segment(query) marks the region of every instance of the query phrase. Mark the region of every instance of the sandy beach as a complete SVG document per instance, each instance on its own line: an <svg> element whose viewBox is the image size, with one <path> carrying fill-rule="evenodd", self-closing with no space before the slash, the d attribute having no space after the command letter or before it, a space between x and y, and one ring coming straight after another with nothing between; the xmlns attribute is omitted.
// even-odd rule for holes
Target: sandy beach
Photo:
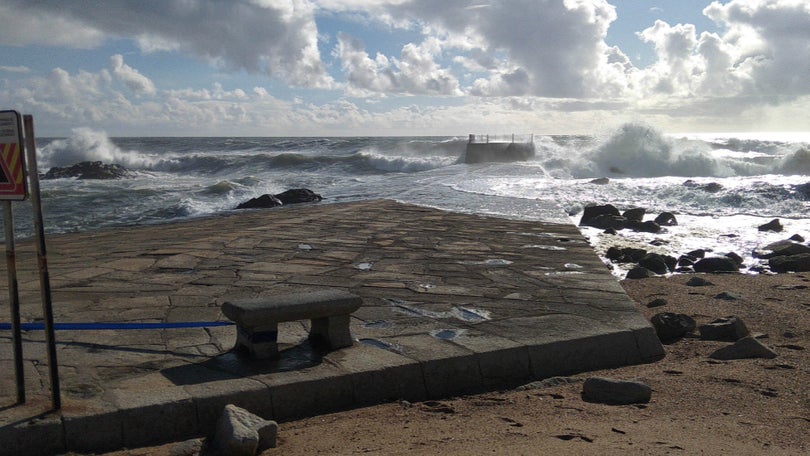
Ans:
<svg viewBox="0 0 810 456"><path fill-rule="evenodd" d="M579 374L556 386L533 385L526 388L420 403L396 402L280 424L278 448L266 450L261 455L366 454L736 454L740 455L783 454L806 454L810 447L810 361L809 274L751 275L714 275L705 276L714 286L687 287L688 275L621 282L647 319L661 311L689 314L699 325L731 314L743 319L750 331L779 354L775 359L713 360L707 355L728 343L699 340L696 334L666 345L667 356L659 362ZM652 400L648 404L614 406L590 403L581 399L582 380L591 376L641 380L653 388ZM167 455L192 454L199 441L110 453L114 455ZM646 304L662 297L668 304L650 309ZM714 297L724 291L739 297L734 301Z"/></svg>

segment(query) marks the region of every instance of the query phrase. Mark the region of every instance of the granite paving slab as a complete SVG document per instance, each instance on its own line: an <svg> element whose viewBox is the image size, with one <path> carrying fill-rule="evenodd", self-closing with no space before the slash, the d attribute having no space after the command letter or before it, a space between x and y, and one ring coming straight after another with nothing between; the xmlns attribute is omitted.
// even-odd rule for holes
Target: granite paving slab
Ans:
<svg viewBox="0 0 810 456"><path fill-rule="evenodd" d="M385 200L337 204L315 204L236 212L169 224L119 228L47 237L56 323L131 323L228 322L219 309L223 301L342 287L364 299L363 306L351 318L354 346L329 352L307 341L309 320L279 325L280 360L255 362L232 351L237 333L233 325L171 329L60 330L55 333L63 409L50 412L50 388L43 331L32 330L22 333L27 402L17 405L10 331L0 329L0 454L55 454L68 451L100 451L203 436L226 403L235 403L267 419L284 420L398 399L425 400L512 386L551 376L653 361L665 354L653 330L573 225L504 219L444 211ZM42 321L36 254L31 241L18 241L17 261L24 323ZM5 281L0 281L0 307L9 310Z"/></svg>

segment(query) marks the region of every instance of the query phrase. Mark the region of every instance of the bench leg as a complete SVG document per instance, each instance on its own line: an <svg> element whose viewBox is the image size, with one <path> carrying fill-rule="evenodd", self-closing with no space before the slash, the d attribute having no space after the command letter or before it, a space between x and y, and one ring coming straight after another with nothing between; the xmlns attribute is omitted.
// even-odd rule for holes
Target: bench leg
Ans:
<svg viewBox="0 0 810 456"><path fill-rule="evenodd" d="M347 314L337 316L313 319L311 321L311 328L309 338L318 340L326 344L330 349L334 349L352 346L353 342L349 327L351 317Z"/></svg>
<svg viewBox="0 0 810 456"><path fill-rule="evenodd" d="M247 351L250 356L255 359L271 359L279 357L278 345L277 341L278 333L278 324L271 324L260 327L248 328L240 326L237 327L237 334L236 349Z"/></svg>

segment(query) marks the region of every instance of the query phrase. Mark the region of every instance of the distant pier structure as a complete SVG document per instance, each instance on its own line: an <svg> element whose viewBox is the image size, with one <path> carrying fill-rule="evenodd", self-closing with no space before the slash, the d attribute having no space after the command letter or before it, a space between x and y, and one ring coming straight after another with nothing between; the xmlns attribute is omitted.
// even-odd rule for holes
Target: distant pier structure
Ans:
<svg viewBox="0 0 810 456"><path fill-rule="evenodd" d="M524 161L533 158L535 154L535 149L533 141L533 135L482 135L470 134L469 139L464 156L464 162L469 164L487 162L503 162Z"/></svg>

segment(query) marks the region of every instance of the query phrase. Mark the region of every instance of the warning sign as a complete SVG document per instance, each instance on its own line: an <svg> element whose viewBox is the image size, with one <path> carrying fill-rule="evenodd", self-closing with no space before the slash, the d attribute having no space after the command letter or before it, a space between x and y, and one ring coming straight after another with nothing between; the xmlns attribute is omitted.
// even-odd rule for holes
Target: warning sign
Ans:
<svg viewBox="0 0 810 456"><path fill-rule="evenodd" d="M23 200L27 194L26 181L24 173L25 168L24 163L22 130L20 113L14 111L0 111L0 200Z"/></svg>

